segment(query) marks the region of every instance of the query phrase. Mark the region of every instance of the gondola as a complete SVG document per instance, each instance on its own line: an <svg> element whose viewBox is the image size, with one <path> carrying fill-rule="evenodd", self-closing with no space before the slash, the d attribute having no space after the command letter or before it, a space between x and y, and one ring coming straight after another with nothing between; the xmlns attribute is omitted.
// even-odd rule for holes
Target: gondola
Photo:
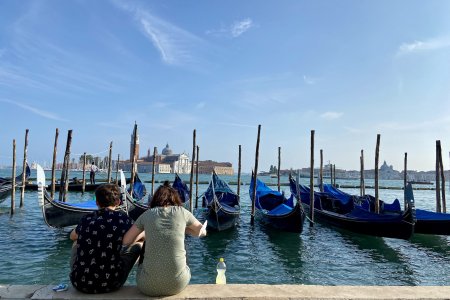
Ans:
<svg viewBox="0 0 450 300"><path fill-rule="evenodd" d="M388 214L378 214L366 209L363 205L358 205L350 198L345 201L326 193L314 192L314 198L313 202L314 212L314 218L324 223L358 233L368 235L404 239L409 239L414 232L415 216L414 204L409 201L407 210L400 214L396 213ZM297 185L296 181L290 175L289 179L291 192L295 194L297 198L301 200L307 210L311 210L310 191L308 187L301 185Z"/></svg>
<svg viewBox="0 0 450 300"><path fill-rule="evenodd" d="M414 228L414 233L442 235L450 235L450 214L446 213L433 212L428 210L420 209L416 208L415 210L416 222ZM373 196L367 195L360 197L351 195L329 185L324 185L324 191L327 192L332 193L338 197L353 197L354 201L361 202L359 199L366 199L371 205L366 208L373 207L375 200ZM380 200L380 207L381 213L387 212L388 213L396 213L401 214L402 212L400 203L396 198L393 203L387 203ZM413 189L410 181L406 186L405 192L407 201L414 202Z"/></svg>
<svg viewBox="0 0 450 300"><path fill-rule="evenodd" d="M6 178L0 177L0 203L2 203L11 193L12 187L13 189L12 179L10 178ZM22 186L22 181L23 173L15 177L15 187ZM29 167L27 163L26 165L25 174L25 182L27 182L31 172Z"/></svg>
<svg viewBox="0 0 450 300"><path fill-rule="evenodd" d="M302 233L305 215L302 205L298 200L294 206L294 193L287 199L283 193L274 190L270 188L263 182L258 179L256 181L256 197L255 201L256 215L263 223L278 230ZM249 189L250 200L254 201L253 197L254 177L252 177Z"/></svg>
<svg viewBox="0 0 450 300"><path fill-rule="evenodd" d="M128 213L131 218L135 220L150 207L148 204L142 202L142 200L136 198L131 196L127 190L126 197ZM185 208L189 208L189 189L185 183L181 179L178 174L175 174L175 179L172 185L173 188L178 191L178 193ZM120 174L123 176L123 173ZM151 198L148 200L151 201Z"/></svg>
<svg viewBox="0 0 450 300"><path fill-rule="evenodd" d="M205 218L208 222L208 229L219 231L227 230L235 226L239 218L240 212L239 196L230 189L226 182L219 178L215 172L213 172L209 185L202 197L202 205L205 209L204 214Z"/></svg>
<svg viewBox="0 0 450 300"><path fill-rule="evenodd" d="M73 203L54 200L46 190L45 181L45 174L43 169L40 165L36 165L37 174L38 194L39 205L41 206L43 217L45 222L49 227L58 228L70 227L78 224L80 219L87 214L98 210L95 200L90 200L79 203ZM123 204L117 209L127 212L127 207ZM125 185L124 181L121 185L122 194L125 189Z"/></svg>

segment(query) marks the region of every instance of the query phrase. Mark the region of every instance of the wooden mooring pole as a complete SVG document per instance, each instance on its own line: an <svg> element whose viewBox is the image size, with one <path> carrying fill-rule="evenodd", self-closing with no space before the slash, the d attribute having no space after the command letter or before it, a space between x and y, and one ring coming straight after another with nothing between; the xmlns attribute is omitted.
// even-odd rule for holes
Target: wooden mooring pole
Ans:
<svg viewBox="0 0 450 300"><path fill-rule="evenodd" d="M440 176L441 188L442 210L443 213L446 213L446 205L445 186L445 177L443 164L442 153L442 147L440 141L439 143L439 156Z"/></svg>
<svg viewBox="0 0 450 300"><path fill-rule="evenodd" d="M15 180L16 174L16 141L17 140L13 139L13 159L12 172L12 176L11 180L12 180L11 199L11 208L10 213L11 217L14 213L15 211L15 192L16 178Z"/></svg>
<svg viewBox="0 0 450 300"><path fill-rule="evenodd" d="M280 192L280 175L281 159L281 147L278 147L278 160L277 177L277 182L278 192Z"/></svg>
<svg viewBox="0 0 450 300"><path fill-rule="evenodd" d="M120 154L118 154L118 156L116 164L116 175L115 182L117 186L119 184L118 179L119 172L120 158Z"/></svg>
<svg viewBox="0 0 450 300"><path fill-rule="evenodd" d="M254 222L255 212L256 190L257 180L258 169L259 155L260 135L261 129L261 125L258 125L257 143L256 144L255 158L254 175L252 179L253 181L252 200L251 219L251 223L253 226Z"/></svg>
<svg viewBox="0 0 450 300"><path fill-rule="evenodd" d="M333 166L333 187L336 187L336 167L334 163Z"/></svg>
<svg viewBox="0 0 450 300"><path fill-rule="evenodd" d="M319 187L321 192L323 192L323 149L320 149L320 163L319 180Z"/></svg>
<svg viewBox="0 0 450 300"><path fill-rule="evenodd" d="M240 192L241 178L241 145L239 145L238 150L238 169L237 186L237 195L240 196Z"/></svg>
<svg viewBox="0 0 450 300"><path fill-rule="evenodd" d="M158 147L154 146L153 156L152 163L152 182L151 197L153 197L154 193L155 176L156 166L156 154L157 148Z"/></svg>
<svg viewBox="0 0 450 300"><path fill-rule="evenodd" d="M72 130L68 130L68 133L66 147L64 158L63 170L62 170L61 174L60 185L59 200L65 202L66 200L66 195L68 191L68 184L69 182L68 177L68 173L70 158L70 150L72 138Z"/></svg>
<svg viewBox="0 0 450 300"><path fill-rule="evenodd" d="M111 183L112 164L112 151L113 143L111 140L109 148L108 165L108 171L107 175L108 177L107 182L110 183Z"/></svg>
<svg viewBox="0 0 450 300"><path fill-rule="evenodd" d="M59 133L59 131L57 127L56 130L54 144L53 156L52 163L52 170L51 189L51 198L54 199L55 192L56 178L56 163L57 149L57 145ZM43 183L44 185L47 183Z"/></svg>
<svg viewBox="0 0 450 300"><path fill-rule="evenodd" d="M379 154L380 138L380 134L377 134L376 148L375 155L375 201L375 212L378 213L379 213Z"/></svg>
<svg viewBox="0 0 450 300"><path fill-rule="evenodd" d="M314 226L314 210L315 204L314 206L315 201L314 196L314 142L315 130L311 130L310 160L310 221L310 226Z"/></svg>
<svg viewBox="0 0 450 300"><path fill-rule="evenodd" d="M196 186L195 203L195 207L197 210L198 206L198 194L199 176L199 147L197 144L196 149L196 165L195 169L196 177Z"/></svg>
<svg viewBox="0 0 450 300"><path fill-rule="evenodd" d="M196 156L196 131L194 128L193 135L193 139L192 158L191 163L190 182L190 194L189 196L190 200L189 204L189 208L192 213L193 209L193 201L192 197L193 193L193 182L194 168L194 164Z"/></svg>
<svg viewBox="0 0 450 300"><path fill-rule="evenodd" d="M83 195L85 191L86 179L86 161L87 157L86 152L84 152L83 157L83 165L82 182L82 193Z"/></svg>
<svg viewBox="0 0 450 300"><path fill-rule="evenodd" d="M404 209L406 212L407 206L406 192L407 180L407 154L405 151L404 156L404 176L403 180L404 186L403 188L404 192Z"/></svg>
<svg viewBox="0 0 450 300"><path fill-rule="evenodd" d="M20 207L22 208L24 204L24 199L25 187L27 183L26 180L26 175L27 157L28 137L29 129L26 129L25 136L24 152L23 159L22 178L21 196L20 201Z"/></svg>
<svg viewBox="0 0 450 300"><path fill-rule="evenodd" d="M365 194L365 184L364 167L364 150L361 150L360 163L360 196L366 195Z"/></svg>
<svg viewBox="0 0 450 300"><path fill-rule="evenodd" d="M436 142L436 167L435 171L436 189L436 212L440 213L442 211L441 208L441 201L440 182L440 171L439 173L440 168L439 157L440 142L438 139Z"/></svg>
<svg viewBox="0 0 450 300"><path fill-rule="evenodd" d="M136 121L134 126L133 133L133 147L131 160L132 166L131 164L131 169L130 188L130 193L132 198L133 198L134 184L135 180L136 168L136 152L137 138L137 126Z"/></svg>

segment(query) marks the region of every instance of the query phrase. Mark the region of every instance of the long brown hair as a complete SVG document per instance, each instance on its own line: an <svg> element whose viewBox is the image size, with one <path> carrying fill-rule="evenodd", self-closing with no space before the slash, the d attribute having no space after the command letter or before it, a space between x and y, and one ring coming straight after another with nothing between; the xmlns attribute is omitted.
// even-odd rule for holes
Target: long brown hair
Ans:
<svg viewBox="0 0 450 300"><path fill-rule="evenodd" d="M151 201L150 204L150 208L156 207L173 206L181 206L182 204L181 200L178 193L174 188L170 186L168 181L165 181L163 185L159 187L158 188L153 196Z"/></svg>

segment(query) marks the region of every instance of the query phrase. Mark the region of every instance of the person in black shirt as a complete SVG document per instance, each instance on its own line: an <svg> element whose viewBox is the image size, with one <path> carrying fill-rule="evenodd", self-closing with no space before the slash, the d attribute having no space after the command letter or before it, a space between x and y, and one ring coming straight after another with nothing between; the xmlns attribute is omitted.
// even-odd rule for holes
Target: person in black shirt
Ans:
<svg viewBox="0 0 450 300"><path fill-rule="evenodd" d="M118 186L114 184L104 184L97 188L95 193L98 210L83 217L75 229L71 232L70 237L74 242L72 253L70 279L74 287L78 290L85 293L101 293L110 292L119 289L125 282L132 268L139 256L142 246L141 242L135 242L122 253L122 240L124 235L133 223L132 219L123 212L115 210L120 203L120 190ZM143 239L142 235L135 240Z"/></svg>

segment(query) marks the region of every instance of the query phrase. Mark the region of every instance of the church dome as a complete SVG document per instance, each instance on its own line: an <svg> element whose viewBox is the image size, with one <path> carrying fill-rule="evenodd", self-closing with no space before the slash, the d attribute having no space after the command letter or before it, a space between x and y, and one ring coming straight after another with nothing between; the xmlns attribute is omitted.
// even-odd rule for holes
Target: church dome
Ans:
<svg viewBox="0 0 450 300"><path fill-rule="evenodd" d="M172 150L170 149L168 144L166 144L166 146L162 151L162 155L172 155Z"/></svg>

